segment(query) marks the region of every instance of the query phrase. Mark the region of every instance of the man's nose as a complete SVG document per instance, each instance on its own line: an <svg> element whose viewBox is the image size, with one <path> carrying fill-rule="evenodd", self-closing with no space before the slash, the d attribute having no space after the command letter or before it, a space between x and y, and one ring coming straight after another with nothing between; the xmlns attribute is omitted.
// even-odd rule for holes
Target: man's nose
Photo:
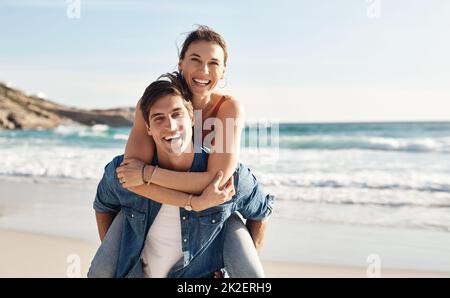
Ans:
<svg viewBox="0 0 450 298"><path fill-rule="evenodd" d="M169 117L169 129L173 131L174 130L176 130L177 126L177 120L171 117Z"/></svg>

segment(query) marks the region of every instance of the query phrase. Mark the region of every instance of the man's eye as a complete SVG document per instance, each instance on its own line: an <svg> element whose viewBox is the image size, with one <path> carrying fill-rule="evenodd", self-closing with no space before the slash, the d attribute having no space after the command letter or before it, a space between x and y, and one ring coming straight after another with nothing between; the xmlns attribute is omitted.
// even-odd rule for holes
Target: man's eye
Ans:
<svg viewBox="0 0 450 298"><path fill-rule="evenodd" d="M183 114L180 112L176 113L175 114L174 112L173 117L181 117Z"/></svg>
<svg viewBox="0 0 450 298"><path fill-rule="evenodd" d="M211 64L215 66L219 66L219 63L215 62L211 62Z"/></svg>
<svg viewBox="0 0 450 298"><path fill-rule="evenodd" d="M160 117L156 117L158 118L154 118L153 121L155 122L159 122L163 119Z"/></svg>

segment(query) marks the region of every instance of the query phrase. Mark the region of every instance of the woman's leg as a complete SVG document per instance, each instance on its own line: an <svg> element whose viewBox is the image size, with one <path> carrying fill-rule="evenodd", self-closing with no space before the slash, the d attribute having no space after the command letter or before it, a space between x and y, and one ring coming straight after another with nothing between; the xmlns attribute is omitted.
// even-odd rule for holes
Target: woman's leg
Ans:
<svg viewBox="0 0 450 298"><path fill-rule="evenodd" d="M90 278L114 278L116 275L116 271L119 254L121 240L123 227L124 215L121 210L115 217L104 238L91 263L87 276Z"/></svg>
<svg viewBox="0 0 450 298"><path fill-rule="evenodd" d="M225 221L224 259L225 268L226 270L232 278L264 278L264 271L252 239L244 223L236 212Z"/></svg>

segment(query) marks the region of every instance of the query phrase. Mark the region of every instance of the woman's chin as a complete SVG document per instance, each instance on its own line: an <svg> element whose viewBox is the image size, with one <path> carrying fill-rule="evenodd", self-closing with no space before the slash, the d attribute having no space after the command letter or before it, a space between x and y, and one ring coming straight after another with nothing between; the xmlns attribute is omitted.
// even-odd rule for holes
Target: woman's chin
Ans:
<svg viewBox="0 0 450 298"><path fill-rule="evenodd" d="M203 88L192 88L191 91L194 98L203 98L211 95L212 91L212 90L207 89Z"/></svg>

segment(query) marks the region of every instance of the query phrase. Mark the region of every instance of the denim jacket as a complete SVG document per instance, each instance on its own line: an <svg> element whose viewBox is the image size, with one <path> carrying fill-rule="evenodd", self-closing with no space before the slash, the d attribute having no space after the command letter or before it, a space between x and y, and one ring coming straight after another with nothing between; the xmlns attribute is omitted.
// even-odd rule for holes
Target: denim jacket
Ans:
<svg viewBox="0 0 450 298"><path fill-rule="evenodd" d="M271 214L274 197L270 195L264 195L254 176L248 168L240 163L233 175L236 193L231 200L223 204L199 212L191 211L180 208L180 215L183 257L169 270L168 277L197 277L212 276L213 272L223 268L223 226L226 219L235 211L239 211L245 219L261 220ZM98 212L117 212L122 211L125 215L123 230L116 273L116 277L143 277L142 263L140 258L147 234L160 209L161 204L134 193L122 187L116 175L116 169L123 160L123 155L115 157L110 163L106 165L104 174L98 186L93 208ZM207 170L208 155L205 151L195 153L191 172L202 172ZM156 153L152 165L157 165Z"/></svg>

